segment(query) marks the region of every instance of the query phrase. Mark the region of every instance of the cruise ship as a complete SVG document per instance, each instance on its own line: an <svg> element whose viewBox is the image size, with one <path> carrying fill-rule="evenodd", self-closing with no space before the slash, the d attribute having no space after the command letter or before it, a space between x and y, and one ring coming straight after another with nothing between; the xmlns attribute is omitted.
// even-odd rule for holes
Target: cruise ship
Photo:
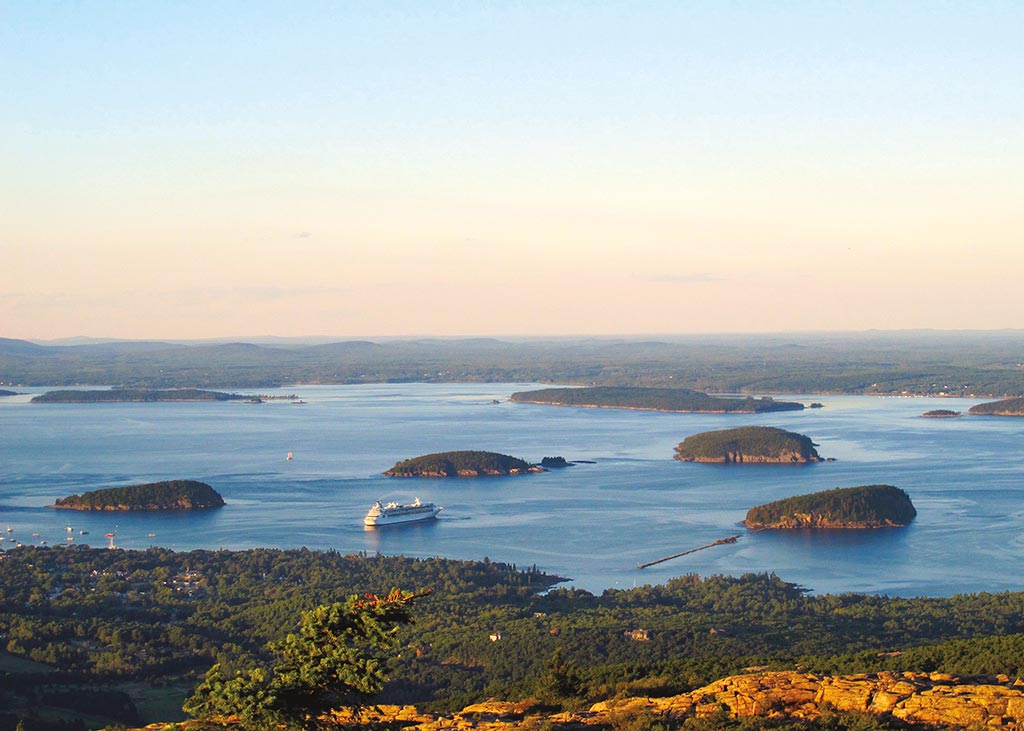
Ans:
<svg viewBox="0 0 1024 731"><path fill-rule="evenodd" d="M432 503L422 503L418 497L411 504L401 505L393 501L383 505L379 500L371 507L364 519L364 525L369 526L379 526L428 520L436 517L442 508Z"/></svg>

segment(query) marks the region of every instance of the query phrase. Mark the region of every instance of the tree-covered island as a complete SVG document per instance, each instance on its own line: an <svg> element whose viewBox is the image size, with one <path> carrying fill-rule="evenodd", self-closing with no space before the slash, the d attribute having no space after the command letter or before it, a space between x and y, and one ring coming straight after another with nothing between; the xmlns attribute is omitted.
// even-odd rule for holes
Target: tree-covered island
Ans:
<svg viewBox="0 0 1024 731"><path fill-rule="evenodd" d="M823 461L809 437L775 427L749 426L723 430L704 432L689 436L675 448L675 459L687 462L729 463L809 463Z"/></svg>
<svg viewBox="0 0 1024 731"><path fill-rule="evenodd" d="M973 406L968 410L968 414L973 415L1019 416L1024 416L1024 397L1016 397L993 402L989 402Z"/></svg>
<svg viewBox="0 0 1024 731"><path fill-rule="evenodd" d="M516 475L544 471L543 469L516 457L487 451L451 451L425 455L397 462L393 467L382 474L391 477L470 477Z"/></svg>
<svg viewBox="0 0 1024 731"><path fill-rule="evenodd" d="M921 417L926 418L953 418L962 416L962 412L948 409L937 409L935 410L931 410L921 414Z"/></svg>
<svg viewBox="0 0 1024 731"><path fill-rule="evenodd" d="M0 389L0 397L19 395L18 392L8 390L4 389Z"/></svg>
<svg viewBox="0 0 1024 731"><path fill-rule="evenodd" d="M572 466L574 463L567 461L563 456L544 456L539 465L544 468L562 468Z"/></svg>
<svg viewBox="0 0 1024 731"><path fill-rule="evenodd" d="M104 390L64 390L50 391L32 398L31 403L99 403L122 402L161 402L184 401L236 401L253 399L253 395L247 395L187 388L179 389L155 389L141 388L137 389L116 388Z"/></svg>
<svg viewBox="0 0 1024 731"><path fill-rule="evenodd" d="M770 397L756 398L748 396L743 398L720 397L689 389L674 388L620 387L584 387L580 388L552 388L512 393L511 398L513 402L596 408L613 408L675 412L710 413L758 413L800 410L804 409L803 403L776 401Z"/></svg>
<svg viewBox="0 0 1024 731"><path fill-rule="evenodd" d="M863 529L906 526L916 515L916 511L908 495L902 489L889 485L869 485L835 489L787 498L751 508L742 524L752 529L786 529L819 528Z"/></svg>
<svg viewBox="0 0 1024 731"><path fill-rule="evenodd" d="M147 511L170 510L196 510L220 507L226 504L221 495L208 484L192 480L173 480L114 488L107 488L58 499L53 507L84 511Z"/></svg>

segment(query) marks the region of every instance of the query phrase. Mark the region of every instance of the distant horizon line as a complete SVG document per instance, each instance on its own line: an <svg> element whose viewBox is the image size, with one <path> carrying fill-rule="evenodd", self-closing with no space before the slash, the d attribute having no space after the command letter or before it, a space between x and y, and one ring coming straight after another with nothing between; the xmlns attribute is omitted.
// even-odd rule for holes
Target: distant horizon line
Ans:
<svg viewBox="0 0 1024 731"><path fill-rule="evenodd" d="M480 340L548 341L574 339L601 340L648 340L654 338L681 339L789 336L840 335L850 336L863 335L931 334L964 335L1024 334L1024 328L920 328L878 328L829 330L825 329L753 331L615 333L594 334L582 333L549 334L545 335L516 333L445 335L433 334L381 335L234 335L199 337L114 337L81 335L53 338L8 338L45 346L87 345L109 343L140 343L147 342L177 344L215 344L275 342L313 344L360 341L401 341L432 340L455 341Z"/></svg>

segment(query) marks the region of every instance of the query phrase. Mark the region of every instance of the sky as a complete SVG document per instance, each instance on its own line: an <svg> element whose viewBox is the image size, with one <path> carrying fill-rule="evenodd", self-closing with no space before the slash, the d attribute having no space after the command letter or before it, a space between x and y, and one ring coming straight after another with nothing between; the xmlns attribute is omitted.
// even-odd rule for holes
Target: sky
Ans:
<svg viewBox="0 0 1024 731"><path fill-rule="evenodd" d="M443 2L191 2L0 0L0 336L33 339L73 337L196 338L236 336L577 335L929 328L988 329L1024 327L1024 306L1016 289L1024 264L1024 2L647 1Z"/></svg>

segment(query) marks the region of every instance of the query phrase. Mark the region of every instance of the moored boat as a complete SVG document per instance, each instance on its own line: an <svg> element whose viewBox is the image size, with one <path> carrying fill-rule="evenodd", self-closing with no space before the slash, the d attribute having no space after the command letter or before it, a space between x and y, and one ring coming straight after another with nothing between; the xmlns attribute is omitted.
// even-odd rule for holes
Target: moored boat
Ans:
<svg viewBox="0 0 1024 731"><path fill-rule="evenodd" d="M364 519L364 524L368 526L379 526L422 521L436 518L442 508L432 503L423 503L417 497L411 504L401 505L395 502L384 504L378 501L371 507Z"/></svg>

